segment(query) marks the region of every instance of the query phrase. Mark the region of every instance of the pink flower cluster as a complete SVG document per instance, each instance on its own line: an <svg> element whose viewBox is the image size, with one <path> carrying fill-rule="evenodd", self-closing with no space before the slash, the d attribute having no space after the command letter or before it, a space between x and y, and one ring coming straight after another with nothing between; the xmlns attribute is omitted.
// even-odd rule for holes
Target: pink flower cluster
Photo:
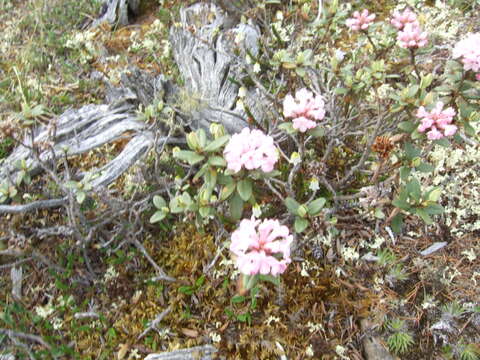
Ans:
<svg viewBox="0 0 480 360"><path fill-rule="evenodd" d="M290 255L290 246L293 240L293 236L289 234L289 229L285 226L280 225L278 220L267 219L262 222L252 217L250 220L246 219L242 220L238 229L232 233L230 249L236 257L236 265L241 273L246 275L269 274L275 276L284 272L287 266L291 262Z"/></svg>
<svg viewBox="0 0 480 360"><path fill-rule="evenodd" d="M399 30L402 30L406 24L410 23L419 26L419 23L418 23L416 14L411 11L411 10L407 8L402 13L397 10L393 13L393 16L391 20L390 19L391 24Z"/></svg>
<svg viewBox="0 0 480 360"><path fill-rule="evenodd" d="M366 30L369 26L374 20L376 16L375 14L369 14L369 12L366 8L362 12L356 11L353 14L353 18L350 18L346 20L346 24L352 31Z"/></svg>
<svg viewBox="0 0 480 360"><path fill-rule="evenodd" d="M417 19L417 15L409 9L405 9L403 12L395 11L391 20L390 19L390 23L399 30L397 37L397 41L399 42L399 46L406 48L418 48L423 47L428 43L427 37L427 33L423 32Z"/></svg>
<svg viewBox="0 0 480 360"><path fill-rule="evenodd" d="M433 140L437 140L442 138L445 136L451 136L455 134L457 130L457 126L451 124L453 119L456 114L455 110L451 107L443 110L444 103L438 101L435 107L428 113L422 105L418 110L416 116L422 119L417 131L422 132L422 133L428 130L427 135L428 139Z"/></svg>
<svg viewBox="0 0 480 360"><path fill-rule="evenodd" d="M275 164L278 160L279 156L272 137L265 135L262 131L254 129L244 128L240 133L234 134L224 149L224 156L227 163L227 168L235 172L239 172L243 166L246 170L260 169L265 172L271 172Z"/></svg>
<svg viewBox="0 0 480 360"><path fill-rule="evenodd" d="M453 58L462 58L462 62L464 66L464 71L472 70L476 72L480 70L480 33L471 33L464 39L458 42L455 46L453 50Z"/></svg>
<svg viewBox="0 0 480 360"><path fill-rule="evenodd" d="M398 32L397 40L402 48L418 48L423 47L428 43L427 37L427 33L422 31L418 24L419 23L410 23L405 24L403 31Z"/></svg>
<svg viewBox="0 0 480 360"><path fill-rule="evenodd" d="M295 98L289 94L284 98L283 109L284 116L288 118L292 118L293 128L301 132L305 132L309 129L315 128L317 125L314 120L321 120L325 117L324 101L320 95L314 96L314 94L303 87L295 93Z"/></svg>

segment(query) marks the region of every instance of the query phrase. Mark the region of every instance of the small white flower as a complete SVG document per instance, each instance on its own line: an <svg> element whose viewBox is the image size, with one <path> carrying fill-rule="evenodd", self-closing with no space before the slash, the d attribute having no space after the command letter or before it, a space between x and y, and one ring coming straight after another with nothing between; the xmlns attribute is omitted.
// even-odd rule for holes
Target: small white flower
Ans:
<svg viewBox="0 0 480 360"><path fill-rule="evenodd" d="M297 152L293 152L291 155L290 159L290 163L292 163L294 165L300 164L301 162L301 158L299 153Z"/></svg>
<svg viewBox="0 0 480 360"><path fill-rule="evenodd" d="M264 321L264 323L268 326L269 326L273 323L278 323L280 322L280 318L274 316L270 316L269 318Z"/></svg>
<svg viewBox="0 0 480 360"><path fill-rule="evenodd" d="M359 254L354 248L344 246L342 250L342 257L343 257L345 261L351 261L358 260L360 255Z"/></svg>
<svg viewBox="0 0 480 360"><path fill-rule="evenodd" d="M344 347L340 345L337 345L335 349L335 351L341 358L342 359L346 360L350 358L349 357L345 355L347 349Z"/></svg>
<svg viewBox="0 0 480 360"><path fill-rule="evenodd" d="M309 183L309 188L311 191L315 191L319 190L320 186L319 188L319 183L317 179L316 178L312 178Z"/></svg>
<svg viewBox="0 0 480 360"><path fill-rule="evenodd" d="M256 203L252 208L252 213L255 218L259 218L260 217L262 213L260 205Z"/></svg>
<svg viewBox="0 0 480 360"><path fill-rule="evenodd" d="M52 320L52 325L55 330L58 330L62 328L63 324L62 320L60 318L56 317Z"/></svg>
<svg viewBox="0 0 480 360"><path fill-rule="evenodd" d="M239 88L238 93L238 97L242 98L246 96L247 92L247 89L246 88L242 86L242 87Z"/></svg>
<svg viewBox="0 0 480 360"><path fill-rule="evenodd" d="M113 266L109 266L106 271L104 276L103 279L104 282L108 282L108 281L116 278L120 275L119 274L115 269Z"/></svg>
<svg viewBox="0 0 480 360"><path fill-rule="evenodd" d="M338 267L335 269L335 273L337 277L339 277L346 274L344 270L342 268Z"/></svg>
<svg viewBox="0 0 480 360"><path fill-rule="evenodd" d="M261 67L259 63L257 62L256 62L253 67L253 72L255 73L259 73L261 71Z"/></svg>
<svg viewBox="0 0 480 360"><path fill-rule="evenodd" d="M324 329L323 325L319 323L308 322L306 325L310 333L318 332L319 331L323 331Z"/></svg>
<svg viewBox="0 0 480 360"><path fill-rule="evenodd" d="M54 309L50 302L47 305L43 306L37 306L35 307L35 311L37 315L43 318L46 318L54 312Z"/></svg>
<svg viewBox="0 0 480 360"><path fill-rule="evenodd" d="M426 310L430 308L435 308L437 304L436 303L435 298L434 300L433 296L427 295L421 305L424 310Z"/></svg>
<svg viewBox="0 0 480 360"><path fill-rule="evenodd" d="M309 344L306 349L305 351L305 355L309 357L313 357L314 355L314 353L313 348L311 344Z"/></svg>
<svg viewBox="0 0 480 360"><path fill-rule="evenodd" d="M467 259L471 262L473 262L477 257L476 253L475 253L474 249L469 249L471 250L466 250L461 253L461 254L466 256Z"/></svg>
<svg viewBox="0 0 480 360"><path fill-rule="evenodd" d="M135 348L131 350L129 355L129 359L140 359L141 357L137 348Z"/></svg>
<svg viewBox="0 0 480 360"><path fill-rule="evenodd" d="M212 342L217 343L221 341L221 336L218 334L214 332L211 332L209 335L210 339L211 337Z"/></svg>

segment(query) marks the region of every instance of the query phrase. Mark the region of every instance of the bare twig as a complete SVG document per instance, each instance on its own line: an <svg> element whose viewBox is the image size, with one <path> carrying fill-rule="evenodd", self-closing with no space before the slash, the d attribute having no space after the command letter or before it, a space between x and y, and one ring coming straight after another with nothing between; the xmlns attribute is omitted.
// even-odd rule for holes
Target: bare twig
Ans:
<svg viewBox="0 0 480 360"><path fill-rule="evenodd" d="M16 332L8 329L0 328L0 334L4 334L11 338L11 339L16 338L23 339L35 342L42 345L43 346L50 350L51 346L47 343L40 337L36 335L29 334L21 332Z"/></svg>
<svg viewBox="0 0 480 360"><path fill-rule="evenodd" d="M169 307L157 316L148 326L137 338L137 341L143 338L146 334L152 330L160 331L157 327L162 320L166 316L170 313L171 309L170 305Z"/></svg>

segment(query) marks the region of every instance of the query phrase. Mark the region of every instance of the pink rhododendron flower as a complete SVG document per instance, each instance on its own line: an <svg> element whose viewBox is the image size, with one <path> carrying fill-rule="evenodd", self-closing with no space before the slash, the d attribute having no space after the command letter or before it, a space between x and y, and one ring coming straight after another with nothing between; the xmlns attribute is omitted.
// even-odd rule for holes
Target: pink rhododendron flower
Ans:
<svg viewBox="0 0 480 360"><path fill-rule="evenodd" d="M301 132L305 132L309 129L315 128L317 124L314 120L322 120L325 115L324 102L321 96L319 95L314 96L314 94L303 87L295 93L295 98L289 94L284 98L283 107L284 116L288 118L292 118L293 128Z"/></svg>
<svg viewBox="0 0 480 360"><path fill-rule="evenodd" d="M443 109L444 104L441 102L437 102L436 107L429 112L422 106L418 109L416 116L422 119L417 131L422 132L422 133L428 130L427 135L428 139L433 140L437 140L442 138L445 136L451 136L455 134L457 130L456 126L451 124L453 118L456 114L455 110L451 107Z"/></svg>
<svg viewBox="0 0 480 360"><path fill-rule="evenodd" d="M418 23L416 14L414 13L409 9L405 9L402 14L398 10L393 13L393 16L391 20L390 19L391 24L399 30L402 30L406 24L411 23L415 25L419 26L419 23Z"/></svg>
<svg viewBox="0 0 480 360"><path fill-rule="evenodd" d="M230 249L236 257L236 265L241 273L246 275L269 274L275 276L284 272L287 266L291 262L290 255L290 246L293 240L293 236L289 234L289 229L285 226L280 225L278 220L267 219L262 221L256 220L253 216L252 219L245 219L241 221L239 228L232 233Z"/></svg>
<svg viewBox="0 0 480 360"><path fill-rule="evenodd" d="M480 73L477 73L475 76L476 80L479 81L480 81Z"/></svg>
<svg viewBox="0 0 480 360"><path fill-rule="evenodd" d="M427 43L427 33L422 31L418 24L419 23L408 23L404 26L403 30L398 33L397 39L401 47L406 48L417 48L424 47Z"/></svg>
<svg viewBox="0 0 480 360"><path fill-rule="evenodd" d="M260 169L265 172L271 172L275 164L278 160L279 156L272 137L265 135L261 130L252 130L245 128L240 133L234 134L224 149L224 156L227 163L227 168L235 172L239 172L243 166L246 170Z"/></svg>
<svg viewBox="0 0 480 360"><path fill-rule="evenodd" d="M300 131L301 132L305 132L309 129L315 128L317 126L316 122L308 119L302 116L303 117L299 117L292 120L293 126L293 128Z"/></svg>
<svg viewBox="0 0 480 360"><path fill-rule="evenodd" d="M352 31L366 30L369 26L374 20L376 16L375 14L369 14L369 12L366 8L362 12L356 11L353 14L353 18L350 18L346 20L346 24Z"/></svg>
<svg viewBox="0 0 480 360"><path fill-rule="evenodd" d="M453 50L453 58L462 58L461 60L464 66L464 71L472 70L476 72L480 70L480 33L474 33L472 34L468 34L466 38L458 42L455 46Z"/></svg>

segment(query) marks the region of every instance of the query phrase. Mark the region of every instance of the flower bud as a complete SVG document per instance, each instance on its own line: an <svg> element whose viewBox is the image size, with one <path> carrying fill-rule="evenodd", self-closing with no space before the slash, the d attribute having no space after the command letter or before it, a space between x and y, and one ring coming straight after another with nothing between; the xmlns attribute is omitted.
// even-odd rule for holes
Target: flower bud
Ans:
<svg viewBox="0 0 480 360"><path fill-rule="evenodd" d="M215 139L219 138L225 135L225 130L222 124L212 123L210 126L209 130Z"/></svg>
<svg viewBox="0 0 480 360"><path fill-rule="evenodd" d="M298 207L297 214L301 217L303 218L304 217L307 215L307 211L308 211L306 207L307 206L302 205Z"/></svg>
<svg viewBox="0 0 480 360"><path fill-rule="evenodd" d="M194 132L190 132L186 137L187 143L191 150L198 150L200 147L198 138L196 133Z"/></svg>

